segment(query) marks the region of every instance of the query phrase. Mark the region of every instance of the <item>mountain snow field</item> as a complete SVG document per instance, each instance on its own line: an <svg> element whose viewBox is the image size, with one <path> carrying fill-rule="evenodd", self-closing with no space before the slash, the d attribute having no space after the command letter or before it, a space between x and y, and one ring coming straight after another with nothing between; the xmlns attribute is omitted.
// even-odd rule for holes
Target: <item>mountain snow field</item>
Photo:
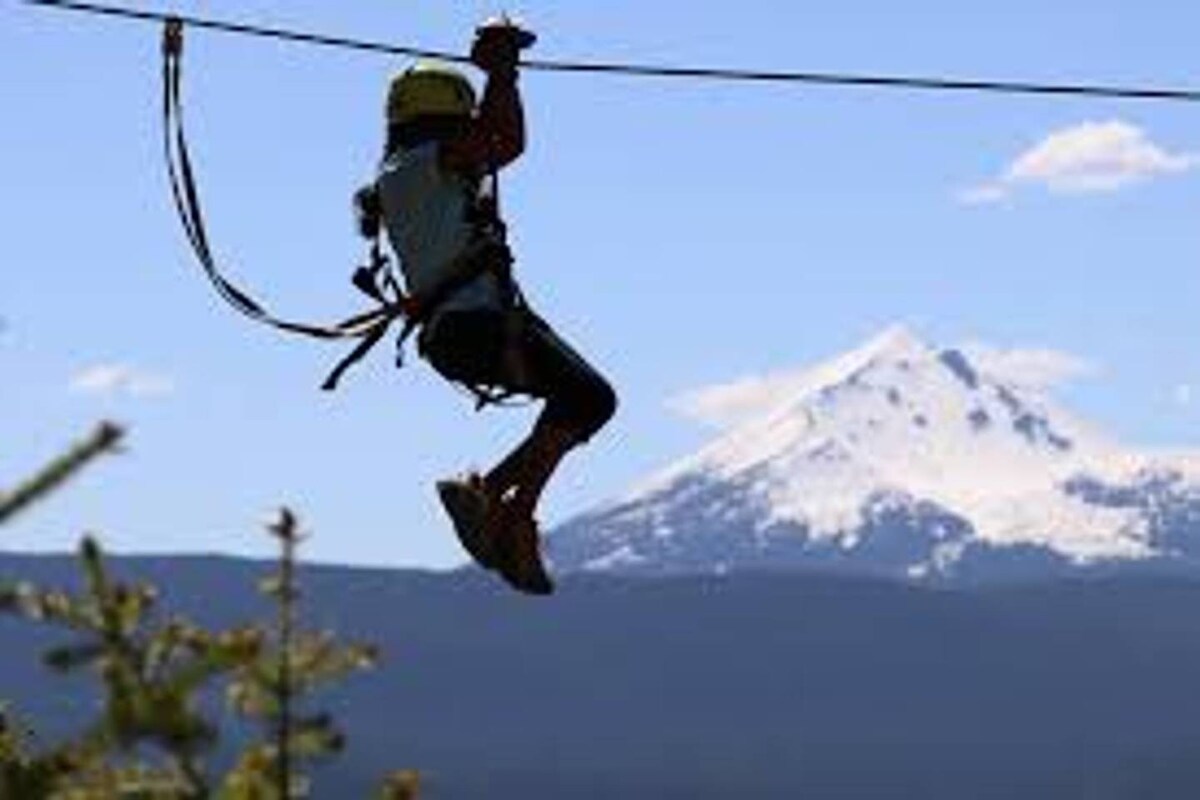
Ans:
<svg viewBox="0 0 1200 800"><path fill-rule="evenodd" d="M550 536L549 556L560 569L617 570L640 572L707 572L741 568L826 568L916 579L1022 577L1075 568L1138 562L1182 564L1200 555L1200 453L1150 453L1126 448L1057 404L1048 385L1021 379L978 348L939 349L901 327L893 327L855 350L795 375L760 387L737 421L704 448L643 481L626 496L566 522Z"/></svg>

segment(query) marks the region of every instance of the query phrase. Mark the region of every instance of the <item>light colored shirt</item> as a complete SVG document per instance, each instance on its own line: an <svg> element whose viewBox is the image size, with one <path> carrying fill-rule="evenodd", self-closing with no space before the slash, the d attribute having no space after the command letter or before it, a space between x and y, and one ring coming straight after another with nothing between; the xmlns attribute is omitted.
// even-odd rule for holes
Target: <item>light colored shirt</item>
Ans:
<svg viewBox="0 0 1200 800"><path fill-rule="evenodd" d="M468 216L476 191L468 179L441 168L437 142L429 142L410 149L397 150L381 165L377 182L385 224L393 250L397 253L408 292L419 295L427 292L445 277L455 259L464 251L471 239L472 229ZM435 315L449 310L502 309L501 293L495 277L485 273L454 292L437 308Z"/></svg>

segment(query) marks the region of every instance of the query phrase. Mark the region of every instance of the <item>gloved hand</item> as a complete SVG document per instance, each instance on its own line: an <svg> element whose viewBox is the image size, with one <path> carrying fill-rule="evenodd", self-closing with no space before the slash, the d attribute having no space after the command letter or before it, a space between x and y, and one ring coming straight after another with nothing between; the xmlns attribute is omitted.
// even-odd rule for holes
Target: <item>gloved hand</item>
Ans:
<svg viewBox="0 0 1200 800"><path fill-rule="evenodd" d="M514 72L518 64L520 51L532 46L536 41L536 35L524 29L507 17L499 17L488 20L476 29L474 42L471 49L470 58L473 63L490 74L504 74Z"/></svg>

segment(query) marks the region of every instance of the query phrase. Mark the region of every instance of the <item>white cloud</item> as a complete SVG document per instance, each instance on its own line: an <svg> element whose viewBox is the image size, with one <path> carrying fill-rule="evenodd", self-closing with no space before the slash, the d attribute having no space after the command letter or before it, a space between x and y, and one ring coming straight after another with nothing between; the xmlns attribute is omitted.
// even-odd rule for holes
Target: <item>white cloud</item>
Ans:
<svg viewBox="0 0 1200 800"><path fill-rule="evenodd" d="M959 193L960 202L975 205L1000 201L1010 196L1016 189L1025 186L1040 186L1054 192L1067 193L1112 192L1141 180L1185 172L1200 166L1200 153L1174 153L1152 141L1143 129L1118 119L1105 122L1087 122L1053 132L1017 157L999 177Z"/></svg>
<svg viewBox="0 0 1200 800"><path fill-rule="evenodd" d="M110 397L121 395L136 398L148 398L166 396L174 390L174 383L167 377L144 371L126 364L116 363L102 363L86 367L74 375L69 383L72 391L83 394Z"/></svg>
<svg viewBox="0 0 1200 800"><path fill-rule="evenodd" d="M980 371L996 379L1027 388L1045 390L1082 378L1097 374L1100 370L1094 363L1066 352L1041 348L998 348L974 341L961 349Z"/></svg>
<svg viewBox="0 0 1200 800"><path fill-rule="evenodd" d="M766 413L807 383L811 372L808 368L748 377L691 391L669 400L668 407L686 418L719 428L729 428Z"/></svg>

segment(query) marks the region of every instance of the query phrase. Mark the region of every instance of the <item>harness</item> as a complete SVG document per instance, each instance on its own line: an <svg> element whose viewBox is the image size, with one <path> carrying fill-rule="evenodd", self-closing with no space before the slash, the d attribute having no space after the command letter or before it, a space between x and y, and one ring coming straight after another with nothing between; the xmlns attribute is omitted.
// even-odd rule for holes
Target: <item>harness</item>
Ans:
<svg viewBox="0 0 1200 800"><path fill-rule="evenodd" d="M494 171L481 182L477 200L472 209L473 239L465 251L449 267L446 278L424 297L415 298L403 292L382 246L380 224L368 225L371 198L362 191L354 198L361 232L369 243L366 261L355 270L351 278L353 285L376 304L372 308L332 324L315 324L279 318L224 276L211 250L183 121L182 80L183 22L175 17L166 21L162 41L162 83L163 147L174 205L194 254L210 284L228 305L252 320L284 332L325 341L358 340L354 348L335 365L320 386L325 392L335 390L343 374L382 340L395 322L403 321L396 342L396 365L402 366L404 344L450 295L488 271L497 276L509 309L525 308L523 299L511 276L512 257L506 242L506 231L498 212L498 179ZM517 392L484 386L468 386L479 407L503 402Z"/></svg>
<svg viewBox="0 0 1200 800"><path fill-rule="evenodd" d="M472 240L421 306L428 308L427 318L435 312L442 302L483 274L489 273L496 279L501 295L502 312L505 319L505 341L503 350L507 370L516 386L524 384L525 367L518 342L525 324L533 314L512 272L514 258L507 242L507 228L499 212L499 177L494 167L480 180L468 209L468 221L472 228ZM513 405L512 398L524 393L519 388L455 381L473 396L477 410L490 405ZM422 328L418 341L419 350L424 356L429 328Z"/></svg>

